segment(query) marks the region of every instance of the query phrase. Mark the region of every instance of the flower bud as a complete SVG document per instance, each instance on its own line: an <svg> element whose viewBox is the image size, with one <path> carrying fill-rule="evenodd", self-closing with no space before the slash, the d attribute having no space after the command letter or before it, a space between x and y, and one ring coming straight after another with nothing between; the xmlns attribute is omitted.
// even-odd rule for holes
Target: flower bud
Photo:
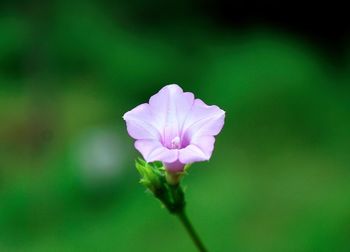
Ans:
<svg viewBox="0 0 350 252"><path fill-rule="evenodd" d="M152 165L146 162L143 159L139 158L135 161L136 170L137 169L141 176L140 183L154 193L161 188L161 176L162 176L159 170L155 169Z"/></svg>
<svg viewBox="0 0 350 252"><path fill-rule="evenodd" d="M172 213L177 213L183 210L185 203L184 194L179 182L180 179L184 173L175 174L173 173L169 173L161 162L148 163L139 157L135 162L136 169L137 169L141 176L140 183L153 193L154 196L161 201L164 206Z"/></svg>

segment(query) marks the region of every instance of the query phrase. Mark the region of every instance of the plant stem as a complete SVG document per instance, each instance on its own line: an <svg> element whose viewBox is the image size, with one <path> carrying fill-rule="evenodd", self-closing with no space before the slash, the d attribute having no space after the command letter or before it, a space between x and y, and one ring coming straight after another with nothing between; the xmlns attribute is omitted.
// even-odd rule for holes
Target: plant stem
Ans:
<svg viewBox="0 0 350 252"><path fill-rule="evenodd" d="M187 231L192 240L200 252L207 252L207 251L193 227L185 212L185 210L183 210L176 213L176 214L179 218L181 222Z"/></svg>

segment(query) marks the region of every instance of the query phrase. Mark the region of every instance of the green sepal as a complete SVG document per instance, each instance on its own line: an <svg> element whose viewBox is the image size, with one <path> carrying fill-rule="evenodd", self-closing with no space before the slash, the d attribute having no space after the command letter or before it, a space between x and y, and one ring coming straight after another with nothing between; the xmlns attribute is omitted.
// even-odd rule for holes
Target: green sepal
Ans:
<svg viewBox="0 0 350 252"><path fill-rule="evenodd" d="M184 168L184 173L187 173L192 164L193 163L188 163L190 164L186 164Z"/></svg>
<svg viewBox="0 0 350 252"><path fill-rule="evenodd" d="M171 184L167 181L166 176L167 172L164 166L161 162L155 162L149 163L138 157L135 161L136 170L137 169L141 176L140 183L146 187L155 197L159 199L166 208L172 213L177 213L183 210L185 203L184 193L182 188L179 183L175 184Z"/></svg>
<svg viewBox="0 0 350 252"><path fill-rule="evenodd" d="M160 172L156 167L154 164L150 164L146 162L142 159L138 157L135 161L135 166L141 176L140 183L153 192L158 188L161 187L161 176Z"/></svg>

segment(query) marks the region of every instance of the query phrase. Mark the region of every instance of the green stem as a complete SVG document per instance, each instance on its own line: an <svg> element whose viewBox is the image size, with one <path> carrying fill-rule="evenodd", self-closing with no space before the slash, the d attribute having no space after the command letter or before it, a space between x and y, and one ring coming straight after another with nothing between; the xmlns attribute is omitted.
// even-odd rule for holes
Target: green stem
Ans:
<svg viewBox="0 0 350 252"><path fill-rule="evenodd" d="M183 210L176 213L176 214L179 218L181 222L187 231L192 240L200 252L207 252L207 251L193 227L185 212L185 210Z"/></svg>

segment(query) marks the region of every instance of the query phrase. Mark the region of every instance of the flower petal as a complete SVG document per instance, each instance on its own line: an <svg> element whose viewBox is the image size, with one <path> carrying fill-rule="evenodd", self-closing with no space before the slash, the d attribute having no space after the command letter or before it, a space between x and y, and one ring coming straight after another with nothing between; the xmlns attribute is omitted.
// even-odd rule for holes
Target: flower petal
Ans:
<svg viewBox="0 0 350 252"><path fill-rule="evenodd" d="M202 161L209 160L210 156L209 156L204 152L197 146L192 144L189 145L183 149L179 150L179 160L180 162L185 164Z"/></svg>
<svg viewBox="0 0 350 252"><path fill-rule="evenodd" d="M184 93L182 89L176 84L172 84L164 87L156 94L150 98L149 102L151 111L155 116L155 123L160 131L162 135L162 141L165 146L169 147L171 143L171 140L180 135L184 122L188 114L192 107L194 100L194 95L188 92Z"/></svg>
<svg viewBox="0 0 350 252"><path fill-rule="evenodd" d="M149 105L145 103L140 105L128 112L124 114L123 118L126 122L129 135L135 139L160 139L160 134L157 128L154 124L153 114L151 113Z"/></svg>
<svg viewBox="0 0 350 252"><path fill-rule="evenodd" d="M147 162L149 162L160 161L169 163L174 162L178 159L178 150L176 149L170 150L164 147L160 142L156 140L151 140L146 139L142 140L137 140L135 143L135 147L142 155Z"/></svg>
<svg viewBox="0 0 350 252"><path fill-rule="evenodd" d="M208 159L210 159L211 156L214 149L215 137L213 136L197 136L192 139L191 140L191 145L195 145L196 146L205 154Z"/></svg>
<svg viewBox="0 0 350 252"><path fill-rule="evenodd" d="M217 106L209 106L205 104L202 100L196 99L193 105L191 110L188 115L187 119L184 124L183 135L191 144L191 139L197 136L214 136L218 134L221 130L224 124L225 112Z"/></svg>

